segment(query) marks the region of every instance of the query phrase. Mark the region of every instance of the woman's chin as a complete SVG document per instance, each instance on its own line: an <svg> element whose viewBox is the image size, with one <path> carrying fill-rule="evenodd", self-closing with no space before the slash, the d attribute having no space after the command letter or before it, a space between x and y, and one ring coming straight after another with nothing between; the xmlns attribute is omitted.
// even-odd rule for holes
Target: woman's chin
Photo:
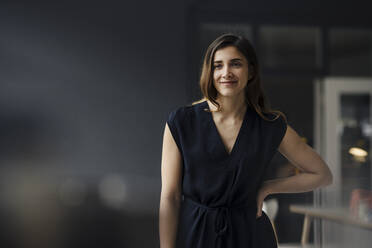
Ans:
<svg viewBox="0 0 372 248"><path fill-rule="evenodd" d="M221 97L233 97L231 98L239 96L239 93L230 91L228 92L224 91L220 91L218 95Z"/></svg>

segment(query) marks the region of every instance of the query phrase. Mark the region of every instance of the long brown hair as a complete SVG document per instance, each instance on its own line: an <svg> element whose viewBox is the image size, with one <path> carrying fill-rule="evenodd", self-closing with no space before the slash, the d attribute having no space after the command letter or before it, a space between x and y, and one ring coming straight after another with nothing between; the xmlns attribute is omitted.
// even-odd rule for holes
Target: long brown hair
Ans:
<svg viewBox="0 0 372 248"><path fill-rule="evenodd" d="M216 111L220 111L221 107L219 103L216 101L217 97L217 91L213 84L213 62L216 51L229 46L233 46L244 55L248 62L249 72L253 73L253 77L249 79L246 88L244 89L245 93L245 98L246 104L252 108L264 119L270 121L270 119L263 114L268 113L275 115L274 121L282 115L286 121L285 115L280 111L271 109L270 105L264 94L261 83L260 77L258 60L254 49L250 42L244 37L232 34L224 34L212 42L209 46L205 54L199 84L200 82L200 87L203 98L200 100L193 103L194 104L207 100L208 100L217 107Z"/></svg>

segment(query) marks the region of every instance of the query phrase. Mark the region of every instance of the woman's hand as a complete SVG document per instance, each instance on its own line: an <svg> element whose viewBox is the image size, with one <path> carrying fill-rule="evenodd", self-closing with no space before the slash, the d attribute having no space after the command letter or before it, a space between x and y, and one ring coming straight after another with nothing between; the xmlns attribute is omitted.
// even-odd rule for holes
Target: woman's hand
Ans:
<svg viewBox="0 0 372 248"><path fill-rule="evenodd" d="M266 181L265 183L264 181L261 187L258 192L257 197L257 211L256 218L257 218L261 217L262 213L263 202L266 197L270 194L270 191L269 182Z"/></svg>

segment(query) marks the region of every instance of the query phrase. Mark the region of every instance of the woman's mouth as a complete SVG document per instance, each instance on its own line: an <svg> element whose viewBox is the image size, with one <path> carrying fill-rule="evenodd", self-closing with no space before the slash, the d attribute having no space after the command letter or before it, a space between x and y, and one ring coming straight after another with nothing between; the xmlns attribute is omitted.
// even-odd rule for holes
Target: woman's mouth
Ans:
<svg viewBox="0 0 372 248"><path fill-rule="evenodd" d="M236 84L238 82L236 81L221 81L220 83L227 86Z"/></svg>

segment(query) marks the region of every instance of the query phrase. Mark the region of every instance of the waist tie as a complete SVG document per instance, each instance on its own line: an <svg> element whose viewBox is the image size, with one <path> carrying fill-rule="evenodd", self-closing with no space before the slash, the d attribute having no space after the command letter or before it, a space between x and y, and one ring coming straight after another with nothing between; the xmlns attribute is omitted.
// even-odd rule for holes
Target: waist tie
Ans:
<svg viewBox="0 0 372 248"><path fill-rule="evenodd" d="M254 203L237 205L229 206L225 206L227 205L222 206L210 207L195 201L190 198L191 197L184 196L184 201L192 204L201 208L211 211L217 211L216 217L214 221L214 231L216 235L215 240L215 247L218 248L222 248L223 240L226 234L229 229L230 226L231 229L231 211L237 209L249 208L254 209L252 208L257 206Z"/></svg>

